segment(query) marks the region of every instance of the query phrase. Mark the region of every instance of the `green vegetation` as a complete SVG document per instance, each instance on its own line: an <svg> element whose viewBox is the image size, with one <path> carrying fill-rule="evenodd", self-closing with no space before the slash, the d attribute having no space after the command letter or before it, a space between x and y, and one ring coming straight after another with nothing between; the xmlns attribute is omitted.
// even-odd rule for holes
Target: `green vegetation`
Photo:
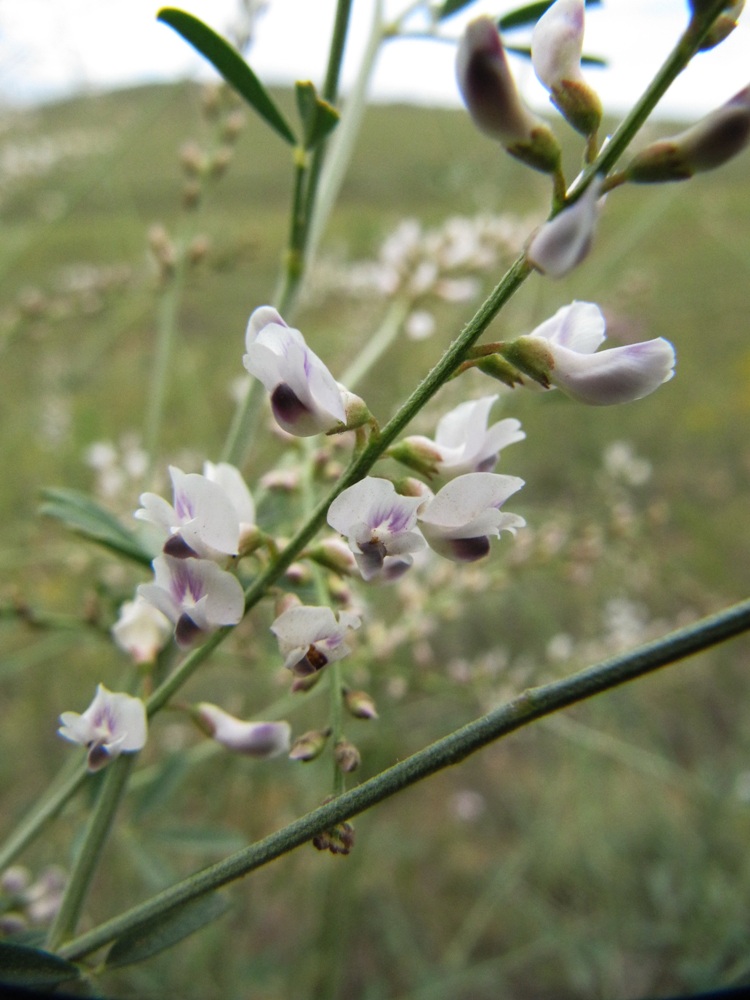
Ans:
<svg viewBox="0 0 750 1000"><path fill-rule="evenodd" d="M747 640L742 640L539 724L357 819L357 847L348 859L300 849L229 890L230 912L174 951L110 974L101 985L111 995L411 1000L660 996L749 980L750 870L746 848L750 823ZM679 354L676 379L636 405L591 411L556 395L512 394L502 412L521 418L528 440L503 456L501 469L528 482L513 506L531 526L513 543L503 539L490 568L434 567L368 595L377 609L346 672L375 696L381 718L349 725L367 777L526 686L558 676L743 597L750 590L750 537L746 525L750 457L747 326L750 225L746 154L718 172L665 188L627 188L610 195L591 258L567 280L530 279L491 336L525 332L572 298L596 300L606 312L613 341L670 337ZM232 412L231 383L239 377L246 316L272 295L286 231L291 166L286 146L250 119L238 138L233 161L194 210L184 210L179 150L188 139L210 142L217 126L200 113L200 92L184 87L150 88L66 103L0 119L0 333L4 477L0 486L2 817L9 828L74 751L54 735L59 711L84 708L99 680L116 689L130 668L107 638L119 604L144 575L37 515L42 489L51 486L107 491L84 458L90 445L104 441L127 453L129 435L143 438L159 312L168 296L147 246L157 224L178 240L207 236L206 256L190 271L178 309L178 348L170 380L159 470L171 461L191 471L219 453ZM373 108L321 253L325 261L297 318L307 338L338 376L356 356L386 310L386 302L353 296L330 276L333 264L375 257L380 242L408 215L429 228L456 214L507 213L539 221L546 181L505 158L458 113L414 108ZM328 792L328 763L255 762L219 754L170 712L156 721L86 914L86 927L307 811ZM184 696L220 702L241 715L289 717L296 731L326 721L315 697L291 700L266 628L273 610L263 605L195 678ZM466 305L441 303L433 339L400 342L358 389L382 420L467 317ZM52 862L67 865L86 802L83 793L22 860L35 871ZM496 390L472 372L439 395L417 430L462 398ZM244 470L252 487L273 466L279 448L265 432L252 444ZM105 502L128 526L142 486L128 478ZM260 512L294 516L295 498L270 494Z"/></svg>

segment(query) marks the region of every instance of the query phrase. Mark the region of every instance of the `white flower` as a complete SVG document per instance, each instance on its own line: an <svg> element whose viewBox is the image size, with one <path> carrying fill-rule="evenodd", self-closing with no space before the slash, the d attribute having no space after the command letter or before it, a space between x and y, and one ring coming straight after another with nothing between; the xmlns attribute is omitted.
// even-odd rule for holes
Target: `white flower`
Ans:
<svg viewBox="0 0 750 1000"><path fill-rule="evenodd" d="M590 405L607 405L636 400L649 394L674 375L675 354L672 346L664 337L594 353L605 339L605 321L598 305L576 301L559 310L530 334L514 342L514 350L520 358L526 351L542 378L558 387L574 399Z"/></svg>
<svg viewBox="0 0 750 1000"><path fill-rule="evenodd" d="M155 525L164 539L164 553L176 557L218 558L238 555L240 538L240 513L225 489L220 483L198 473L186 474L172 465L169 470L173 486L173 505L154 493L143 493L140 499L143 506L135 512L135 517ZM242 499L242 511L249 514L248 502L253 503L245 486L247 496ZM230 475L223 472L224 479Z"/></svg>
<svg viewBox="0 0 750 1000"><path fill-rule="evenodd" d="M585 135L590 135L598 128L602 112L601 102L596 94L585 82L580 69L584 32L584 14L585 0L556 0L538 20L532 33L531 50L533 68L539 80L549 92L553 103L561 112L573 127Z"/></svg>
<svg viewBox="0 0 750 1000"><path fill-rule="evenodd" d="M429 545L441 555L454 561L474 561L486 555L490 547L490 537L497 537L503 529L514 533L517 528L525 525L525 520L518 515L503 512L499 509L507 499L525 484L519 477L482 472L465 474L452 480L423 505L419 513L420 526Z"/></svg>
<svg viewBox="0 0 750 1000"><path fill-rule="evenodd" d="M213 704L203 702L194 707L196 721L209 736L232 751L264 759L269 759L287 753L290 747L291 735L291 728L288 722L255 722L240 720Z"/></svg>
<svg viewBox="0 0 750 1000"><path fill-rule="evenodd" d="M563 277L584 260L589 251L598 219L600 202L599 198L603 180L597 176L591 182L583 194L571 205L543 224L531 239L527 252L527 260L540 272L554 278Z"/></svg>
<svg viewBox="0 0 750 1000"><path fill-rule="evenodd" d="M556 0L538 20L532 33L532 63L536 76L548 91L553 92L565 83L582 80L580 65L582 52L585 22L584 16L585 0Z"/></svg>
<svg viewBox="0 0 750 1000"><path fill-rule="evenodd" d="M138 595L135 600L124 602L120 609L118 620L112 627L111 631L117 645L131 656L137 665L152 663L171 635L172 629L170 621L162 612Z"/></svg>
<svg viewBox="0 0 750 1000"><path fill-rule="evenodd" d="M246 353L243 358L243 363L250 374L259 379L270 394L271 405L275 419L284 430L296 436L309 436L346 427L346 397L326 366L308 346L299 330L288 327L276 310L264 305L252 313L248 324L246 338Z"/></svg>
<svg viewBox="0 0 750 1000"><path fill-rule="evenodd" d="M346 489L332 502L327 515L328 524L347 538L363 578L367 581L382 572L387 557L400 556L399 563L411 564L412 558L410 554L424 547L424 539L416 526L417 509L423 501L423 497L408 497L399 495L389 480L373 477L366 478Z"/></svg>
<svg viewBox="0 0 750 1000"><path fill-rule="evenodd" d="M210 560L190 558L178 559L163 554L153 561L155 582L138 586L138 594L165 614L175 626L175 639L180 646L188 647L203 634L222 626L235 625L241 620L244 610L244 594L241 584L233 574L223 570Z"/></svg>
<svg viewBox="0 0 750 1000"><path fill-rule="evenodd" d="M418 435L407 437L396 449L397 457L408 460L408 451L413 450L418 459L422 455L426 464L434 466L435 471L447 477L455 477L468 472L489 471L494 467L503 448L526 438L519 421L513 418L506 418L488 427L490 410L498 398L496 394L464 402L445 414L438 422L434 440Z"/></svg>
<svg viewBox="0 0 750 1000"><path fill-rule="evenodd" d="M280 650L285 659L285 666L298 676L305 676L317 672L329 663L343 658L350 651L347 641L350 631L358 628L361 622L359 616L351 612L340 611L337 618L329 607L293 606L284 611L271 625L271 630L278 639Z"/></svg>
<svg viewBox="0 0 750 1000"><path fill-rule="evenodd" d="M93 701L83 714L72 712L63 712L60 717L61 727L57 730L64 739L88 747L88 770L92 772L100 769L121 753L139 751L145 744L147 736L147 718L144 704L140 699L127 694L110 692L104 685L99 684Z"/></svg>

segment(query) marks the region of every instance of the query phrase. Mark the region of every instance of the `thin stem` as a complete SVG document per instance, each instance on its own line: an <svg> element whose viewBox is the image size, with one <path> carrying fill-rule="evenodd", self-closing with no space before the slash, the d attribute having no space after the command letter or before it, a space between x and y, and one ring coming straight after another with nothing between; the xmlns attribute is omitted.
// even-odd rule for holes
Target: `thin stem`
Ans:
<svg viewBox="0 0 750 1000"><path fill-rule="evenodd" d="M181 252L174 271L169 280L169 285L162 293L158 314L158 330L153 373L150 385L144 432L144 443L149 465L147 476L147 481L152 478L158 452L164 413L169 376L171 371L177 332L177 313L182 293L186 263L184 259L184 252Z"/></svg>
<svg viewBox="0 0 750 1000"><path fill-rule="evenodd" d="M127 784L127 780L136 756L130 754L121 756L110 765L83 837L60 908L48 933L46 949L53 951L74 932L89 886L104 846L118 806Z"/></svg>
<svg viewBox="0 0 750 1000"><path fill-rule="evenodd" d="M0 851L0 872L10 865L59 813L67 803L82 786L89 774L79 760L70 760L62 769L57 779L60 784L52 785L51 792L37 803L8 838Z"/></svg>
<svg viewBox="0 0 750 1000"><path fill-rule="evenodd" d="M715 0L707 9L695 15L667 58L639 100L618 126L608 143L604 144L597 157L576 179L568 193L568 201L582 192L596 173L605 175L610 171L676 78L698 51L711 26L726 5L726 0Z"/></svg>
<svg viewBox="0 0 750 1000"><path fill-rule="evenodd" d="M462 761L472 753L536 720L688 657L750 630L750 604L748 600L643 646L557 681L525 691L500 707L450 734L260 841L172 886L146 902L88 932L59 950L59 955L72 960L81 959L125 933L138 929L170 910L235 880L305 843L321 832L358 814L433 774Z"/></svg>

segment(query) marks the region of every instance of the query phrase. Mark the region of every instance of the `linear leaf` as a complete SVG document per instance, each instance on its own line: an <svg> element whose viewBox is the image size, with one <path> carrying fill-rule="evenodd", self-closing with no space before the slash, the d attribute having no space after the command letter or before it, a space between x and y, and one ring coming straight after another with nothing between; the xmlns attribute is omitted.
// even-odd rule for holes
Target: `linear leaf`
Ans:
<svg viewBox="0 0 750 1000"><path fill-rule="evenodd" d="M453 15L474 1L475 0L445 0L445 1L437 14L437 20L443 20Z"/></svg>
<svg viewBox="0 0 750 1000"><path fill-rule="evenodd" d="M79 977L79 970L77 966L62 959L55 955L37 948L0 941L0 983L6 985L51 987L61 983L68 982Z"/></svg>
<svg viewBox="0 0 750 1000"><path fill-rule="evenodd" d="M75 490L62 488L50 488L43 491L43 502L39 510L43 515L55 518L77 533L98 543L143 565L150 566L153 555L142 546L135 533L124 527L117 518L86 494Z"/></svg>
<svg viewBox="0 0 750 1000"><path fill-rule="evenodd" d="M127 932L115 941L108 953L106 963L109 968L122 966L142 961L155 955L175 945L185 938L222 916L228 909L230 904L226 897L212 893L192 900L171 910L132 932Z"/></svg>
<svg viewBox="0 0 750 1000"><path fill-rule="evenodd" d="M167 7L158 11L157 19L170 26L210 62L226 82L230 84L279 135L292 146L297 142L294 134L282 113L266 89L237 50L211 28L194 16L182 10Z"/></svg>
<svg viewBox="0 0 750 1000"><path fill-rule="evenodd" d="M555 0L539 0L539 2L534 2L517 9L499 18L498 25L501 31L505 31L534 24L546 11ZM586 6L596 6L601 5L602 0L586 0Z"/></svg>

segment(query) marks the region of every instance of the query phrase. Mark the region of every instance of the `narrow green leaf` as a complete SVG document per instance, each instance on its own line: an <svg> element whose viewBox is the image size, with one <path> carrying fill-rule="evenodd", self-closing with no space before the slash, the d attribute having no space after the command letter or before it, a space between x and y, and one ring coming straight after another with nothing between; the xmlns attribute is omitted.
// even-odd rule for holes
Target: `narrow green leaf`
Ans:
<svg viewBox="0 0 750 1000"><path fill-rule="evenodd" d="M79 970L77 966L41 949L0 941L0 983L6 986L10 985L38 987L50 987L79 978Z"/></svg>
<svg viewBox="0 0 750 1000"><path fill-rule="evenodd" d="M132 932L127 932L116 940L109 951L106 962L108 968L117 967L143 961L175 945L185 938L222 916L228 909L230 905L226 897L212 893L194 899L163 914Z"/></svg>
<svg viewBox="0 0 750 1000"><path fill-rule="evenodd" d="M445 0L445 1L437 14L437 18L439 21L448 18L473 2L475 0Z"/></svg>
<svg viewBox="0 0 750 1000"><path fill-rule="evenodd" d="M539 0L539 2L533 2L515 10L499 18L498 25L501 31L505 31L534 24L546 11L555 0ZM586 6L597 6L601 5L602 0L586 0Z"/></svg>
<svg viewBox="0 0 750 1000"><path fill-rule="evenodd" d="M157 19L170 26L210 62L227 83L231 85L278 134L291 145L296 145L294 134L282 113L266 89L237 50L199 19L179 9L166 7L158 12Z"/></svg>
<svg viewBox="0 0 750 1000"><path fill-rule="evenodd" d="M87 495L76 490L59 488L50 488L42 492L44 501L40 507L40 513L58 520L77 533L104 546L112 551L125 556L143 565L150 566L152 555L142 545L135 533L124 527L116 517Z"/></svg>
<svg viewBox="0 0 750 1000"><path fill-rule="evenodd" d="M295 85L295 92L298 110L303 125L304 145L305 150L312 150L331 133L338 123L340 116L337 110L328 102L319 97L313 83L309 81L298 81Z"/></svg>

